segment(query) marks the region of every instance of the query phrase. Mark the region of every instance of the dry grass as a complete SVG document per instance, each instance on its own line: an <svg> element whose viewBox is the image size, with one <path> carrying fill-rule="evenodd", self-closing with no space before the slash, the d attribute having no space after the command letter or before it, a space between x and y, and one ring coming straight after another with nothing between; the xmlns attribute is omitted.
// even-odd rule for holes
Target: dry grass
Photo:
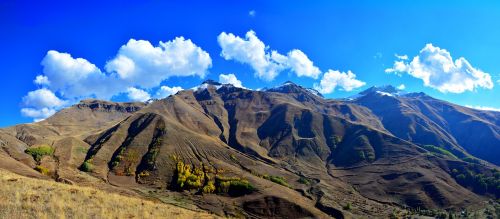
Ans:
<svg viewBox="0 0 500 219"><path fill-rule="evenodd" d="M0 169L0 218L215 218L216 216L207 213L197 212L170 205L132 197L128 197L114 193L110 193L87 187L82 187L64 184L51 181L29 178L25 177Z"/></svg>

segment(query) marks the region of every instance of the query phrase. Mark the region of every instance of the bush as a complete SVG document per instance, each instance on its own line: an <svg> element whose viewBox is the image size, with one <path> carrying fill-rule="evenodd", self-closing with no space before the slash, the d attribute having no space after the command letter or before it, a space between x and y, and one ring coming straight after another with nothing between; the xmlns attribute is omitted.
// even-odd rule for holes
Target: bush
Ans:
<svg viewBox="0 0 500 219"><path fill-rule="evenodd" d="M203 187L202 192L206 194L211 193L213 193L214 192L216 188L213 181L210 181L207 183L208 184Z"/></svg>
<svg viewBox="0 0 500 219"><path fill-rule="evenodd" d="M449 151L445 149L432 145L423 145L422 147L433 154L434 155L442 155L453 158L458 159L456 156Z"/></svg>
<svg viewBox="0 0 500 219"><path fill-rule="evenodd" d="M80 169L85 172L92 172L93 170L93 164L91 162L93 161L90 159L88 160L87 160L81 165Z"/></svg>
<svg viewBox="0 0 500 219"><path fill-rule="evenodd" d="M52 156L54 152L54 150L51 146L45 145L41 145L43 146L29 148L25 150L25 152L33 157L35 161L40 162L43 156L48 156L48 155Z"/></svg>
<svg viewBox="0 0 500 219"><path fill-rule="evenodd" d="M343 208L345 210L351 210L352 208L352 207L351 203L347 203Z"/></svg>
<svg viewBox="0 0 500 219"><path fill-rule="evenodd" d="M298 182L302 184L309 185L310 183L310 182L307 178L303 177L300 177L298 181Z"/></svg>
<svg viewBox="0 0 500 219"><path fill-rule="evenodd" d="M49 175L50 172L49 169L39 165L34 168L34 169L44 175Z"/></svg>
<svg viewBox="0 0 500 219"><path fill-rule="evenodd" d="M147 171L141 171L143 172L139 173L139 177L143 178L144 177L150 176L150 173Z"/></svg>
<svg viewBox="0 0 500 219"><path fill-rule="evenodd" d="M278 184L288 187L290 187L288 183L287 183L285 178L280 176L264 175L263 178L271 181Z"/></svg>
<svg viewBox="0 0 500 219"><path fill-rule="evenodd" d="M247 180L241 179L237 177L225 178L227 177L216 176L215 184L217 192L220 193L228 194L232 196L239 196L252 193L255 189Z"/></svg>

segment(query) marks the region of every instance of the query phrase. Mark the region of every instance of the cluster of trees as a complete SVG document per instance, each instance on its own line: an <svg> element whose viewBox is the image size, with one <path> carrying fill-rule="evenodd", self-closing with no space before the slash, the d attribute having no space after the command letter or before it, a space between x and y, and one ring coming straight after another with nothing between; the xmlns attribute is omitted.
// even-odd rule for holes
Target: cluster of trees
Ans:
<svg viewBox="0 0 500 219"><path fill-rule="evenodd" d="M500 198L500 172L494 169L490 172L479 173L472 168L475 164L468 164L469 168L466 167L461 169L452 169L452 175L459 184L466 187L471 188L475 192L482 194L486 194L488 193L493 195L497 198Z"/></svg>
<svg viewBox="0 0 500 219"><path fill-rule="evenodd" d="M46 175L50 175L50 170L47 168L41 165L41 161L44 156L53 156L54 152L54 148L48 145L40 145L42 146L27 148L24 152L30 155L31 155L38 165L34 168L34 169L42 174Z"/></svg>
<svg viewBox="0 0 500 219"><path fill-rule="evenodd" d="M32 156L36 162L40 162L43 156L52 156L54 152L54 148L50 147L52 146L45 145L41 145L43 146L36 147L32 147L25 150L25 154L26 153Z"/></svg>
<svg viewBox="0 0 500 219"><path fill-rule="evenodd" d="M227 194L233 196L241 196L252 192L256 189L247 180L236 177L224 177L215 172L210 168L202 164L201 167L186 164L182 161L178 161L176 167L174 175L173 186L175 189L180 191L185 190L194 190L200 193L209 194L207 193Z"/></svg>

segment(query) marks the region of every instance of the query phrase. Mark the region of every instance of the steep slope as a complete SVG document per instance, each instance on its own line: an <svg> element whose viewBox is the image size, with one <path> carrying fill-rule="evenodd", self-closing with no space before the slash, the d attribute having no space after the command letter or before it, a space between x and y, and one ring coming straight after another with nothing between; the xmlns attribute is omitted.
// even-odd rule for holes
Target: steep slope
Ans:
<svg viewBox="0 0 500 219"><path fill-rule="evenodd" d="M215 170L213 174L206 172L211 177L221 175L243 177L257 188L258 193L251 193L231 201L247 215L257 214L256 210L245 207L266 196L283 203L293 197L300 212L294 211L293 216L319 215L318 208L333 217L350 213L341 210L346 198L356 207L355 214L387 214L388 207L380 203L390 203L403 206L432 208L459 207L480 203L483 199L455 182L451 175L450 164L466 167L467 163L452 157L440 157L429 155L427 150L394 136L382 126L366 108L339 101L327 101L298 86L287 83L287 89L272 89L262 92L247 90L231 86L210 83L193 90L183 91L166 99L155 102L112 128L84 140L91 145L86 161L92 168L92 174L115 185L135 183L176 190L176 167L179 163L192 164L192 169L209 167ZM270 175L281 177L287 186L274 186L272 191L265 189L269 182L264 179ZM235 216L238 210L211 206L216 211ZM309 186L298 183L300 178L307 179ZM199 183L206 186L210 180L206 179ZM205 196L193 197L207 202ZM286 187L293 188L301 193L295 192ZM290 207L281 207L291 211ZM408 173L409 166L413 171Z"/></svg>
<svg viewBox="0 0 500 219"><path fill-rule="evenodd" d="M445 148L459 157L466 157L472 155L488 161L495 164L500 164L498 157L500 153L500 112L476 110L460 106L430 97L422 93L414 93L399 95L394 88L391 93L383 92L375 88L370 88L353 102L369 108L373 113L379 117L385 128L398 137L418 144L427 145L432 145Z"/></svg>
<svg viewBox="0 0 500 219"><path fill-rule="evenodd" d="M377 89L368 90L354 100L327 100L311 90L289 82L277 87L257 92L212 81L208 81L193 89L182 91L167 98L145 105L87 101L59 113L41 123L0 130L0 138L3 150L0 154L16 162L5 166L16 166L20 174L31 174L36 177L51 177L60 181L88 185L97 185L153 197L170 202L169 197L182 197L184 201L223 216L238 217L315 217L319 218L384 217L394 214L401 216L409 214L406 209L481 209L488 198L498 195L495 189L478 190L467 181L478 177L461 178L461 173L473 173L496 181L496 166L470 162L462 157L471 156L451 131L430 118L443 118L440 124L448 121L437 111L430 116L428 112L432 108L416 108L412 98L421 98L417 95L397 94L389 87L381 91ZM39 158L23 153L28 146L34 150L49 144L55 151ZM494 125L498 120L498 114L487 114L482 115ZM49 172L41 175L31 169L40 166ZM87 122L88 127L76 127L81 122ZM62 122L74 128L65 129ZM472 125L465 119L464 126ZM430 147L425 144L432 144L439 147ZM440 148L451 150L452 154Z"/></svg>
<svg viewBox="0 0 500 219"><path fill-rule="evenodd" d="M6 158L0 160L0 167L7 169L19 174L43 178L45 177L32 169L38 166L41 166L47 169L55 179L60 180L78 181L87 184L95 183L96 179L90 178L76 169L83 162L89 146L83 139L93 133L106 129L110 126L119 122L145 106L145 103L118 103L89 99L91 100L85 100L68 108L61 110L51 117L43 121L30 124L23 124L3 129L0 129L0 155ZM39 148L41 147L48 147L53 148L53 156L46 156L36 162L31 156L24 152L29 148Z"/></svg>

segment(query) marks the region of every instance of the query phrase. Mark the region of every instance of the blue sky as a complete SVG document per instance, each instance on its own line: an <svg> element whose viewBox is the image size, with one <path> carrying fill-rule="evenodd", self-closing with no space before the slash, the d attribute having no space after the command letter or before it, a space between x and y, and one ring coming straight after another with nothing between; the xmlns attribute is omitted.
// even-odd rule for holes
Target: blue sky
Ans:
<svg viewBox="0 0 500 219"><path fill-rule="evenodd" d="M500 21L500 1L376 1L293 1L221 1L217 2L173 1L168 2L158 1L127 2L117 1L81 1L71 4L65 1L48 3L15 1L1 1L0 6L0 65L2 69L2 106L0 110L0 127L29 122L89 96L125 101L134 98L139 99L145 95L156 97L161 86L191 88L208 79L219 80L219 74L234 74L244 87L254 89L274 86L290 80L307 87L319 88L330 98L350 96L373 85L391 84L397 86L404 84L407 91L422 91L437 98L464 105L500 108ZM138 44L133 44L130 39L149 41L152 46L149 51L164 51L155 58L172 58L177 64L157 64L146 63L149 57L137 53ZM268 47L261 51L252 50L246 35L250 30L257 41ZM143 70L142 72L124 70L124 64L118 60L119 56L125 57ZM82 64L72 67L71 72L57 64L62 58ZM82 79L70 83L65 81L90 72L104 79ZM39 84L33 82L39 74L51 82L46 83L40 77ZM159 41L168 43L170 50L160 48ZM191 53L182 55L183 46L191 48ZM281 56L275 58L270 56L274 50ZM408 59L397 59L396 55L407 55ZM74 69L94 65L91 70ZM248 53L261 58L257 60L249 58ZM451 61L440 59L451 55ZM422 62L413 62L417 55ZM275 77L269 76L276 67ZM82 58L86 62L78 62L75 58ZM48 110L45 114L40 112L44 107Z"/></svg>

